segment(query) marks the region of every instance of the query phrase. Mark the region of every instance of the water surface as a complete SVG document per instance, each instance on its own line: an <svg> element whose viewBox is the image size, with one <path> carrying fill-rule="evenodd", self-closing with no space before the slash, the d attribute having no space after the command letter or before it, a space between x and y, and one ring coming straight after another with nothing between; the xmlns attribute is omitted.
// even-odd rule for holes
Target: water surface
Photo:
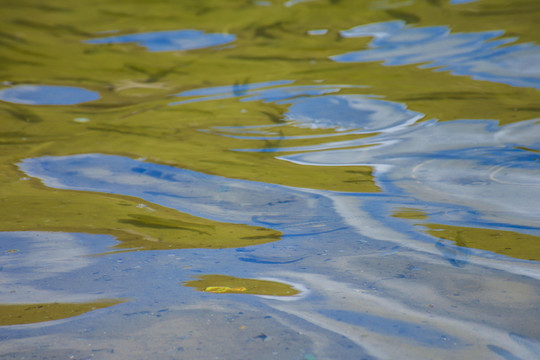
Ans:
<svg viewBox="0 0 540 360"><path fill-rule="evenodd" d="M540 353L539 314L540 244L540 135L538 23L540 7L535 0L505 1L500 0L232 1L70 2L63 0L6 2L1 16L0 155L0 337L0 358L98 359L536 359Z"/></svg>

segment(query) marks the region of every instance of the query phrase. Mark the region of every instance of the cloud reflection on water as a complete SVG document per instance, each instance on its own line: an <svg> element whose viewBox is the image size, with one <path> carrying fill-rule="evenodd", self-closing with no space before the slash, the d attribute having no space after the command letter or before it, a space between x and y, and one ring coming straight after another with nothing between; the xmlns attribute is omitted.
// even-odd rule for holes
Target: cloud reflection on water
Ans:
<svg viewBox="0 0 540 360"><path fill-rule="evenodd" d="M335 93L352 87L339 85L287 86L267 87L269 83L251 84L245 91L235 95L230 87L199 89L179 96L197 95L202 96L185 102L212 100L219 94L223 97L237 98L241 101L264 101L288 106L281 125L221 127L206 131L241 140L293 140L312 137L331 137L354 134L368 134L372 136L338 141L326 141L313 145L291 146L268 146L252 149L236 149L245 152L293 152L289 155L279 155L280 159L303 165L328 166L370 166L375 169L378 183L388 195L413 196L417 202L443 208L452 203L462 215L457 218L453 210L452 221L463 221L474 227L471 221L465 219L474 210L476 220L509 226L535 227L537 219L535 198L540 197L538 157L536 152L540 147L536 134L540 131L540 120L524 121L499 127L495 120L456 120L449 122L428 121L418 122L425 115L408 109L405 105L366 95L341 95ZM274 136L277 127L289 125L310 129L333 130L326 134L311 135L308 129L304 135L289 136ZM393 22L394 26L399 26L399 22Z"/></svg>
<svg viewBox="0 0 540 360"><path fill-rule="evenodd" d="M81 292L76 291L73 282L81 282L69 276L96 263L97 259L90 256L104 252L116 242L112 236L76 233L58 232L21 231L19 232L0 232L0 277L4 290L0 294L0 303L7 304L27 303L80 302L94 301L103 298L103 293ZM63 279L65 288L55 289L48 284L53 279Z"/></svg>
<svg viewBox="0 0 540 360"><path fill-rule="evenodd" d="M386 192L396 194L405 193L427 202L439 202L466 206L477 211L489 221L514 225L535 226L537 220L536 201L540 196L538 153L523 148L540 149L540 143L535 135L540 131L540 120L533 120L497 127L496 121L482 120L457 120L450 122L427 121L396 132L350 141L353 146L372 145L368 147L311 152L282 156L278 158L300 164L322 166L354 166L366 165L375 167L378 182ZM340 145L346 147L347 141Z"/></svg>
<svg viewBox="0 0 540 360"><path fill-rule="evenodd" d="M513 44L517 38L500 38L505 32L501 30L481 32L453 33L448 26L415 27L407 25L404 21L390 21L359 26L340 32L344 38L367 37L375 37L370 43L368 49L332 56L331 59L337 62L355 62L384 61L385 65L394 66L399 65L420 64L424 68L437 68L437 71L450 71L455 75L465 75L477 80L484 80L521 87L532 87L540 90L540 47L532 43Z"/></svg>

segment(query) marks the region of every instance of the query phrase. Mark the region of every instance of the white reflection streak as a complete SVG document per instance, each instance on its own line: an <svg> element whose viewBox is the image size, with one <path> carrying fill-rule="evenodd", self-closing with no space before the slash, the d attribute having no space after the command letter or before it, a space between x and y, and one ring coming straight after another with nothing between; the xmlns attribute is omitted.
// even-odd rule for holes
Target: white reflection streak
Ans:
<svg viewBox="0 0 540 360"><path fill-rule="evenodd" d="M456 358L479 359L485 358L485 346L492 344L502 347L523 359L533 359L537 355L530 350L530 346L525 346L514 339L506 332L474 322L455 319L430 313L426 313L414 310L397 301L374 295L356 288L349 284L333 281L324 275L292 272L294 273L278 273L282 276L302 278L302 282L309 284L311 289L327 296L325 304L331 304L335 308L347 309L347 305L342 299L346 298L347 303L354 303L357 307L356 311L377 315L385 318L433 327L464 342L462 347L439 348L416 345L409 341L399 339L394 336L375 333L358 325L353 325L331 319L318 313L317 309L312 309L316 304L308 302L286 304L273 302L267 304L271 307L298 317L327 330L344 336L374 356L381 359L421 359L448 358L450 351ZM470 346L470 340L474 338L474 345Z"/></svg>
<svg viewBox="0 0 540 360"><path fill-rule="evenodd" d="M440 253L432 243L427 243L406 235L405 233L394 230L385 224L380 222L361 209L360 199L344 196L339 194L331 195L327 193L318 192L319 194L324 195L333 200L335 210L351 227L355 228L358 233L369 238L396 243L406 248L412 249L424 254L432 254L440 257ZM540 280L540 268L536 263L516 262L511 260L506 262L500 259L494 260L470 254L468 260L478 265L501 270L511 273L526 276L535 279ZM428 259L425 255L420 255L424 261Z"/></svg>

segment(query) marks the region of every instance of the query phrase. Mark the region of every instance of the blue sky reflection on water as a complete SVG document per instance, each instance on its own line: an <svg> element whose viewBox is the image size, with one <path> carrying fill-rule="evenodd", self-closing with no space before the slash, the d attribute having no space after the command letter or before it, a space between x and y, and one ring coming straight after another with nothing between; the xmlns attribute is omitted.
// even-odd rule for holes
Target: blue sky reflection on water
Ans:
<svg viewBox="0 0 540 360"><path fill-rule="evenodd" d="M17 104L38 105L72 105L97 100L100 96L97 92L75 87L44 85L19 85L0 90L0 100Z"/></svg>
<svg viewBox="0 0 540 360"><path fill-rule="evenodd" d="M86 40L86 43L93 44L112 44L135 43L145 47L152 52L170 51L191 50L204 48L227 44L235 40L235 35L230 34L208 33L197 30L174 30L172 31L163 31L123 35Z"/></svg>
<svg viewBox="0 0 540 360"><path fill-rule="evenodd" d="M540 121L534 120L498 127L494 121L482 120L458 120L451 122L440 123L433 121L421 123L395 133L383 134L365 139L339 143L341 147L371 145L367 147L351 149L339 149L280 156L281 159L301 164L324 166L343 166L366 165L373 166L377 171L377 177L385 191L395 192L396 186L420 199L466 205L496 223L508 221L513 225L536 226L536 211L540 188L537 180L540 174L537 159L537 153L519 148L540 149L540 144L536 135L539 131Z"/></svg>
<svg viewBox="0 0 540 360"><path fill-rule="evenodd" d="M173 167L134 160L125 157L96 154L28 159L21 164L21 168L30 175L44 179L48 186L66 189L89 191L97 191L132 196L175 209L192 215L217 221L239 223L270 227L284 232L289 235L304 235L332 231L346 226L338 218L330 212L331 202L320 195L307 193L282 186L224 178Z"/></svg>
<svg viewBox="0 0 540 360"><path fill-rule="evenodd" d="M5 290L0 297L2 303L42 303L91 301L106 297L114 297L114 293L105 289L91 290L87 288L92 282L91 276L84 281L86 289L77 292L72 285L68 288L56 287L44 287L43 283L46 279L67 277L78 272L83 271L97 263L98 259L92 255L105 252L116 243L114 237L107 235L95 235L79 233L27 231L19 232L0 232L0 252L4 255L0 256L0 278ZM77 282L81 284L80 278Z"/></svg>
<svg viewBox="0 0 540 360"><path fill-rule="evenodd" d="M372 213L371 237L387 240L385 235L372 235L386 228L400 232L413 231L414 227L407 228L398 220L390 216L393 210L406 206L431 207L431 212L440 213L431 219L446 223L473 226L481 221L486 228L521 228L534 233L537 183L537 168L526 166L535 157L519 151L511 153L504 166L513 166L512 170L520 181L531 182L526 187L507 181L490 181L490 172L497 171L490 159L488 147L472 158L467 150L450 147L453 157L439 151L439 162L434 154L425 155L403 154L398 147L397 155L388 155L375 148L375 152L391 160L381 178L386 194L376 196L358 193L336 193L293 188L248 181L223 178L157 164L147 163L123 157L97 154L27 159L20 166L28 175L40 178L50 187L73 190L101 192L132 196L165 206L196 216L218 221L269 227L283 232L285 236L301 236L321 234L357 227L360 232L366 231L354 218L364 218L363 223L368 223L365 213ZM434 239L417 234L415 240L392 240L398 244L437 253L441 250L444 256L448 256L447 248L429 248ZM308 159L312 156L328 156L324 151L299 155ZM337 150L337 158L347 161L347 153ZM492 258L493 254L477 251L472 251L481 257ZM438 165L443 162L435 171L421 167ZM471 250L458 251L456 256L470 254ZM346 217L338 208L348 206ZM452 264L458 259L450 255L448 259ZM495 164L499 163L500 155L495 158ZM327 166L319 161L318 165Z"/></svg>
<svg viewBox="0 0 540 360"><path fill-rule="evenodd" d="M19 166L30 175L42 179L46 185L54 188L118 194L132 196L210 219L267 226L284 232L284 239L279 243L240 249L206 250L186 250L161 256L149 251L125 256L107 255L118 260L100 270L108 276L107 289L117 296L138 298L138 293L151 283L155 286L166 286L167 281L186 279L182 266L188 264L199 273L222 273L243 276L261 272L302 284L312 293L310 302L304 303L297 298L287 306L279 301L269 304L274 308L316 323L339 334L350 326L374 336L373 343L399 342L410 337L422 349L427 341L432 352L435 348L459 350L458 344L469 340L470 324L438 315L423 314L399 303L399 299L390 300L387 293L372 294L345 288L345 283L297 268L331 266L324 272L330 276L332 262L344 256L354 262L368 262L362 270L367 272L364 281L370 282L370 271L377 271L378 267L370 268L369 261L385 262L390 268L406 266L411 274L391 276L386 279L389 284L395 281L398 290L412 297L402 281L417 272L421 274L435 266L429 273L437 274L444 270L446 278L459 283L467 273L482 274L484 279L493 277L501 269L507 274L535 278L540 277L532 264L522 263L472 250L462 250L450 244L441 244L427 236L422 237L414 229L389 216L387 205L430 205L421 202L414 204L407 197L379 194L334 193L222 178L163 165L142 162L123 157L96 154L27 159ZM522 349L495 328L482 327L482 342L497 339L504 344L500 349L527 354L526 346ZM156 296L164 305L181 290L172 290ZM350 241L356 230L365 236L363 241ZM451 213L453 207L447 203L441 210ZM441 340L434 344L428 337L435 336ZM182 295L185 303L196 300ZM430 328L443 335L425 332ZM423 289L415 286L417 293L421 296ZM364 316L358 306L371 314ZM328 310L328 300L336 307ZM323 266L322 259L327 259L331 263ZM425 329L412 325L422 322ZM141 274L135 278L125 276L131 274ZM96 290L102 282L90 286ZM432 293L429 301L437 301ZM141 306L135 301L130 307ZM91 267L82 272L94 271Z"/></svg>
<svg viewBox="0 0 540 360"><path fill-rule="evenodd" d="M222 88L225 97L239 97L242 102L255 100L290 105L283 117L289 124L305 128L307 137L309 129L333 129L332 136L355 133L373 135L366 138L330 142L326 140L316 145L292 147L266 147L262 149L237 149L237 151L270 152L297 152L297 154L277 155L280 159L303 165L328 166L370 166L375 169L378 182L388 194L410 194L426 201L439 201L467 207L479 211L480 217L495 223L509 221L508 226L536 226L536 198L540 197L538 178L540 174L535 151L540 149L538 137L540 120L531 120L498 127L495 120L457 120L450 122L440 122L432 120L417 123L424 115L407 109L405 105L363 95L327 95L339 91L340 85L304 86L287 86L248 90L236 96ZM277 128L269 123L269 127L221 127L213 129L211 133L233 137L240 140L290 139L294 137L271 135ZM197 101L214 100L209 96L196 98ZM252 133L257 129L267 131L260 134ZM207 89L211 94L215 94L214 89ZM202 89L197 95L205 93ZM462 221L468 216L464 213Z"/></svg>
<svg viewBox="0 0 540 360"><path fill-rule="evenodd" d="M207 219L269 227L284 232L282 243L224 251L191 250L169 255L198 266L200 272L243 276L264 272L298 282L310 290L311 302L292 301L289 305L274 303L271 307L317 324L360 343L353 334L366 331L373 339L368 352L376 354L384 344L412 340L407 346L425 348L427 342L431 351L460 351L471 336L470 323L441 316L426 315L402 305L413 295L400 285L386 293L371 297L343 287L343 283L310 272L298 271L297 267L309 268L309 263L321 269L320 256L329 256L329 260L342 257L340 251L353 254L348 261L361 262L373 257L391 267L407 266L410 275L400 274L383 279L391 283L436 266L435 274L444 271L449 282L462 282L463 270L492 279L501 270L509 275L535 279L540 277L533 262L511 259L481 250L462 248L419 232L416 225L389 216L397 209L408 207L429 210L431 222L497 229L516 229L536 235L536 200L539 196L537 151L540 147L537 136L540 121L535 119L502 126L493 120L419 121L425 117L402 104L367 95L338 95L341 89L353 90L365 88L339 85L290 86L291 81L276 81L258 84L236 85L196 90L176 95L190 99L172 104L178 106L217 99L243 102L256 101L289 106L283 117L287 124L303 129L306 137L314 129L329 131L329 136L360 134L372 136L350 140L326 142L304 147L270 148L273 152L292 153L278 156L282 160L304 165L327 166L372 166L383 194L345 193L305 189L220 177L120 156L89 154L55 157L49 156L25 159L19 166L28 175L42 179L46 185L53 188L116 194L138 198ZM495 353L530 354L530 347L491 327L482 327L482 336L475 338ZM141 278L122 281L111 279L107 287L116 295L135 298L164 269L150 264ZM238 141L268 138L268 134L254 134L251 126L201 129L217 135L234 136ZM178 281L187 277L170 258L168 275ZM130 255L120 262L127 272L137 268L137 260ZM165 304L180 290L158 296ZM351 242L348 237L355 233L363 234L363 241ZM391 291L398 291L403 298L389 301ZM271 133L276 124L257 128ZM297 238L311 240L300 245L293 240ZM341 307L328 309L328 300ZM369 315L358 311L358 303ZM271 270L270 266L279 266L281 271ZM503 345L494 347L493 338ZM350 296L356 308L346 300ZM192 295L184 301L195 301ZM119 273L116 266L110 272ZM369 283L370 275L362 280ZM157 281L165 286L164 278ZM137 308L136 300L130 307Z"/></svg>
<svg viewBox="0 0 540 360"><path fill-rule="evenodd" d="M532 43L513 44L518 38L500 38L506 33L502 30L483 32L453 33L448 26L417 27L408 25L403 21L391 21L358 26L340 33L344 38L367 37L375 37L369 44L369 49L331 56L331 59L338 62L354 62L383 61L383 64L391 66L415 64L420 64L424 68L436 68L436 71L450 71L455 75L465 75L477 80L484 80L522 87L533 87L540 90L540 47Z"/></svg>
<svg viewBox="0 0 540 360"><path fill-rule="evenodd" d="M412 340L434 347L443 347L447 348L452 347L463 346L458 339L450 337L446 334L440 332L434 328L418 326L418 324L410 323L403 321L389 320L383 317L366 314L360 314L350 311L330 309L320 310L320 313L336 320L354 325L366 327L375 332L387 334L392 334L393 336L410 338Z"/></svg>

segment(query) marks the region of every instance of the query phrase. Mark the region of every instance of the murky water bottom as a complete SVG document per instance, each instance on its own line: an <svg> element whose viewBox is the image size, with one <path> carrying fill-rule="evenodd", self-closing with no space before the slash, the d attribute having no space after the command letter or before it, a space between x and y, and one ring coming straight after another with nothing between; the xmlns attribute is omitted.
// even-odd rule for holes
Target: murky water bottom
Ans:
<svg viewBox="0 0 540 360"><path fill-rule="evenodd" d="M56 0L46 3L4 1L1 59L5 64L0 92L0 358L14 359L537 359L540 352L540 321L539 128L540 51L536 30L540 8L534 0L422 1L295 1L121 2L72 4Z"/></svg>

